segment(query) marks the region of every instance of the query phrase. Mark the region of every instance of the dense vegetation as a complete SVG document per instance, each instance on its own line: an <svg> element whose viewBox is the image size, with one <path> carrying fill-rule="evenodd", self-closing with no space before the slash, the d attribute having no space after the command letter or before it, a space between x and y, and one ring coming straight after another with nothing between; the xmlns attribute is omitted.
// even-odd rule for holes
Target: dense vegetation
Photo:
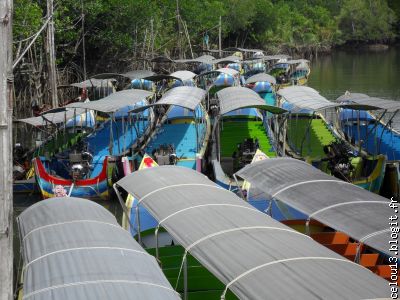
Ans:
<svg viewBox="0 0 400 300"><path fill-rule="evenodd" d="M249 48L263 48L271 53L286 52L296 55L311 56L320 51L328 51L333 46L349 43L386 43L394 41L400 34L400 0L183 0L54 0L55 38L59 85L82 79L83 59L83 36L85 41L87 73L91 74L100 72L119 71L136 68L146 67L146 62L141 58L152 58L158 55L166 55L172 57L184 57L205 47L205 36L209 38L209 49L218 49L219 22L221 18L222 47L235 46ZM49 103L49 92L47 75L46 36L44 30L15 70L16 96L17 111L23 112L29 105L30 99L35 99L40 103ZM18 57L47 19L46 12L47 0L14 0L14 54ZM67 98L64 94L59 98Z"/></svg>
<svg viewBox="0 0 400 300"><path fill-rule="evenodd" d="M179 8L181 19L179 36L178 29L176 0L83 0L83 8L85 19L87 51L91 60L129 58L133 53L137 55L150 52L161 53L166 52L171 55L177 55L178 36L187 55L189 50L185 30L185 24L193 46L196 50L202 47L205 33L209 36L211 49L218 46L218 29L219 17L222 17L223 46L242 46L269 49L277 51L282 49L323 50L349 41L364 42L387 42L395 38L399 28L400 5L398 0L224 0L190 0L180 1ZM60 64L73 58L80 60L82 36L81 22L82 18L82 0L62 0L55 3L57 57ZM14 32L15 40L25 39L33 34L40 28L46 13L46 0L15 0L15 13Z"/></svg>

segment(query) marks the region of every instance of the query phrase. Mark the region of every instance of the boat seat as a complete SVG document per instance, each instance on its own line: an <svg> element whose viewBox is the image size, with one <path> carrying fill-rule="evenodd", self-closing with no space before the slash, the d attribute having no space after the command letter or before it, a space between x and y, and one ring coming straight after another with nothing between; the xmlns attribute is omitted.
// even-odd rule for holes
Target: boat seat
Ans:
<svg viewBox="0 0 400 300"><path fill-rule="evenodd" d="M355 257L355 256L357 252L358 243L345 243L343 244L324 244L324 246L330 249L340 255L345 256L351 257ZM364 250L363 249L363 246L361 244L360 251Z"/></svg>
<svg viewBox="0 0 400 300"><path fill-rule="evenodd" d="M377 262L378 262L379 254L375 253L370 253L368 254L362 254L360 258L360 264L365 267L372 267L376 266Z"/></svg>
<svg viewBox="0 0 400 300"><path fill-rule="evenodd" d="M318 233L314 233L310 236L315 240L321 244L347 244L349 241L349 236L341 232L322 232Z"/></svg>
<svg viewBox="0 0 400 300"><path fill-rule="evenodd" d="M369 267L370 270L379 276L385 279L390 279L391 275L391 267L388 265L375 265L377 266Z"/></svg>

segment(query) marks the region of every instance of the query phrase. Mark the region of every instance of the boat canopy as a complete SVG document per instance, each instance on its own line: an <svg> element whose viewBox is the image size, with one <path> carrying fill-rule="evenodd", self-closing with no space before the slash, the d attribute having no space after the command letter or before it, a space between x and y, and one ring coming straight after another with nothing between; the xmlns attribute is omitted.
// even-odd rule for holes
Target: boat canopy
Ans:
<svg viewBox="0 0 400 300"><path fill-rule="evenodd" d="M253 53L263 52L263 50L257 49L250 49L234 47L231 47L223 49L223 51L228 52L233 52L238 51L248 53L246 52Z"/></svg>
<svg viewBox="0 0 400 300"><path fill-rule="evenodd" d="M237 56L232 55L224 58L216 59L213 61L213 64L228 63L237 63L241 61L241 58Z"/></svg>
<svg viewBox="0 0 400 300"><path fill-rule="evenodd" d="M371 97L365 94L359 93L350 93L346 92L345 94L336 99L337 102L346 103L350 105L354 103L360 105L368 106L368 110L376 109L380 109L385 110L389 112L395 112L400 110L400 102L398 101L383 99L375 97Z"/></svg>
<svg viewBox="0 0 400 300"><path fill-rule="evenodd" d="M174 105L189 109L193 111L206 96L206 91L202 89L196 87L186 86L180 86L169 90L164 94L160 100L155 103L137 108L130 112L137 112L142 111L151 107L165 105Z"/></svg>
<svg viewBox="0 0 400 300"><path fill-rule="evenodd" d="M297 59L295 60L289 60L284 63L286 63L290 65L300 64L304 63L309 64L310 62L309 60L303 59Z"/></svg>
<svg viewBox="0 0 400 300"><path fill-rule="evenodd" d="M78 83L73 83L69 86L72 86L80 88L97 88L108 87L112 87L112 82L114 82L117 80L113 78L101 79L92 78ZM108 74L106 75L111 75L109 74Z"/></svg>
<svg viewBox="0 0 400 300"><path fill-rule="evenodd" d="M316 111L341 106L340 104L331 102L324 97L320 95L318 91L309 87L301 86L291 86L279 90L277 93L280 96L290 104L295 107L290 111L294 112L298 112L305 109L307 110Z"/></svg>
<svg viewBox="0 0 400 300"><path fill-rule="evenodd" d="M388 218L395 212L389 205L389 200L359 187L326 174L303 161L290 158L275 158L250 164L240 170L236 174L264 192L269 199L276 199L292 207L309 216L338 231L344 232L352 238L388 255L395 255L389 250L390 230Z"/></svg>
<svg viewBox="0 0 400 300"><path fill-rule="evenodd" d="M190 71L186 70L179 70L181 71L177 71L170 74L170 76L178 78L183 82L184 81L193 79L196 75L196 74Z"/></svg>
<svg viewBox="0 0 400 300"><path fill-rule="evenodd" d="M203 77L214 73L221 74L225 74L233 77L240 73L236 70L231 68L221 68L219 69L213 70L202 73L197 75L196 77Z"/></svg>
<svg viewBox="0 0 400 300"><path fill-rule="evenodd" d="M268 216L241 199L232 192L222 188L202 174L188 168L173 166L162 166L145 169L131 174L118 181L116 185L121 187L138 199L138 205L146 208L162 227L166 229L178 243L186 249L185 254L190 253L226 286L222 299L228 288L240 299L266 299L266 295L271 299L368 299L388 296L388 285L386 281L365 268L340 256L301 233L292 229Z"/></svg>
<svg viewBox="0 0 400 300"><path fill-rule="evenodd" d="M165 80L181 80L180 78L165 74L156 74L151 76L143 77L142 79L151 81L155 82Z"/></svg>
<svg viewBox="0 0 400 300"><path fill-rule="evenodd" d="M250 77L246 80L246 84L254 83L259 82L268 82L272 84L276 84L276 78L268 74L264 73L259 73Z"/></svg>
<svg viewBox="0 0 400 300"><path fill-rule="evenodd" d="M148 91L137 89L129 89L113 93L106 97L99 100L85 103L80 102L68 104L67 107L90 109L107 113L113 113L125 107L129 106L133 106L148 97L152 96L154 94Z"/></svg>
<svg viewBox="0 0 400 300"><path fill-rule="evenodd" d="M234 86L236 87L227 87L217 92L217 96L219 100L220 111L220 115L242 108L259 108L270 112L279 114L287 111L285 109L270 105L266 104L264 99L263 99L254 91L248 88Z"/></svg>
<svg viewBox="0 0 400 300"><path fill-rule="evenodd" d="M17 121L29 124L36 127L44 126L50 124L48 123L59 124L64 123L64 122L69 120L81 114L85 113L84 109L63 108L63 110L61 111L44 113L39 116L35 117L20 119Z"/></svg>
<svg viewBox="0 0 400 300"><path fill-rule="evenodd" d="M89 200L71 197L44 200L26 209L17 219L23 246L24 269L23 299L94 299L180 299L179 295L175 292L162 272L153 256L149 255L118 223L114 216L105 208Z"/></svg>
<svg viewBox="0 0 400 300"><path fill-rule="evenodd" d="M127 72L120 75L126 77L132 80L135 79L143 79L147 77L155 75L156 74L152 71L148 70L134 70Z"/></svg>
<svg viewBox="0 0 400 300"><path fill-rule="evenodd" d="M291 58L291 56L284 54L279 54L275 55L268 55L263 57L263 58L265 61L280 60L286 60Z"/></svg>
<svg viewBox="0 0 400 300"><path fill-rule="evenodd" d="M203 55L201 56L196 58L190 59L182 59L174 60L174 62L179 63L197 63L212 64L215 59L213 56L209 55Z"/></svg>

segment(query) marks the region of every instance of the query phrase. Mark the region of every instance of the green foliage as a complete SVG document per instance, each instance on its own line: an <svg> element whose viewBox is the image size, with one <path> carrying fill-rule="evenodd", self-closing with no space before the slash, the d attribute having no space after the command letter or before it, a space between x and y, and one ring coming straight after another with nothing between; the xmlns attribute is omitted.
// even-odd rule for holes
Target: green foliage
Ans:
<svg viewBox="0 0 400 300"><path fill-rule="evenodd" d="M372 1L358 0L345 0L338 17L339 21L339 28L341 29L344 40L365 41L382 41L394 38L394 34L393 27L396 21L396 17L394 11L390 9L386 0L376 0Z"/></svg>
<svg viewBox="0 0 400 300"><path fill-rule="evenodd" d="M399 22L400 10L399 0L224 0L179 0L179 9L181 20L187 25L187 29L193 48L201 48L205 32L209 35L211 47L216 48L218 44L218 26L220 15L222 19L223 46L240 46L260 48L282 47L300 49L324 49L348 41L385 41L393 39L400 30ZM177 0L83 0L85 23L85 37L88 60L94 64L98 61L107 60L111 63L125 60L135 54L149 53L152 49L159 54L167 52L175 56L178 43ZM57 58L60 65L74 60L79 65L82 59L82 14L81 0L56 1L55 18ZM46 14L46 0L15 0L14 39L19 40L29 37L39 29ZM184 27L181 22L180 38L185 47L184 51L188 51ZM149 39L151 32L153 33L154 45Z"/></svg>

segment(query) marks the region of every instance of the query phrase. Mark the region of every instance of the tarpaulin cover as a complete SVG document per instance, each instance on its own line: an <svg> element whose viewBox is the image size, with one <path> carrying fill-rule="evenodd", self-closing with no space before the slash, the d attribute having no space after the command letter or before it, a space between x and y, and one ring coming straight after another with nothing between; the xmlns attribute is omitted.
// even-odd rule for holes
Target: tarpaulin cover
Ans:
<svg viewBox="0 0 400 300"><path fill-rule="evenodd" d="M276 84L276 78L268 74L264 73L259 73L250 77L246 80L246 84L254 83L259 82L268 82L274 84Z"/></svg>
<svg viewBox="0 0 400 300"><path fill-rule="evenodd" d="M368 299L386 297L390 294L388 282L363 267L344 258L306 236L282 224L256 209L233 193L220 187L202 174L184 167L169 166L149 168L135 172L120 180L117 184L138 199L139 206L145 207L172 236L180 244L234 293L241 299L263 300L268 299Z"/></svg>
<svg viewBox="0 0 400 300"><path fill-rule="evenodd" d="M251 107L258 108L269 111L273 113L282 113L287 110L278 107L265 104L265 100L260 97L256 92L248 88L242 87L227 87L217 92L218 97L220 105L220 114L222 115L229 112L240 108L244 108Z"/></svg>
<svg viewBox="0 0 400 300"><path fill-rule="evenodd" d="M64 109L64 111L61 111L53 113L46 113L41 115L41 116L22 119L20 119L17 121L29 124L33 126L44 126L49 124L50 123L57 124L64 123L67 119L67 121L74 117L79 115L85 112L85 110L81 109L75 109L72 108L68 109Z"/></svg>
<svg viewBox="0 0 400 300"><path fill-rule="evenodd" d="M398 101L383 99L375 97L371 97L365 94L357 93L346 93L339 97L336 101L349 104L354 103L359 105L370 106L366 109L370 110L375 109L381 109L386 110L389 112L394 112L400 109L400 102Z"/></svg>
<svg viewBox="0 0 400 300"><path fill-rule="evenodd" d="M86 103L72 103L67 105L67 107L74 107L90 109L99 111L107 113L111 113L115 112L124 107L128 106L132 106L148 97L153 95L153 92L137 89L127 89L129 90L124 90L111 94L108 96L99 100Z"/></svg>
<svg viewBox="0 0 400 300"><path fill-rule="evenodd" d="M181 87L176 87L167 91L160 100L153 104L145 106L132 110L132 112L137 112L146 109L150 107L162 105L175 105L183 107L192 110L194 110L204 98L206 94L204 90L196 87L184 86L179 86Z"/></svg>
<svg viewBox="0 0 400 300"><path fill-rule="evenodd" d="M250 164L240 170L236 174L264 192L269 199L274 198L331 227L347 234L354 239L389 255L394 255L389 251L390 229L388 217L395 214L394 210L389 207L389 200L359 187L326 174L302 161L290 158L275 158Z"/></svg>
<svg viewBox="0 0 400 300"><path fill-rule="evenodd" d="M288 102L293 105L299 110L304 109L315 111L340 106L340 104L332 102L320 95L317 91L312 88L305 86L292 86L284 88L278 91L277 94L283 98ZM291 111L296 111L296 108Z"/></svg>
<svg viewBox="0 0 400 300"><path fill-rule="evenodd" d="M130 235L127 231L121 228L112 214L100 205L88 200L70 197L72 198L54 198L42 201L26 209L18 218L18 223L23 246L24 272L23 299L129 299L180 299L165 277L154 258L147 253Z"/></svg>

